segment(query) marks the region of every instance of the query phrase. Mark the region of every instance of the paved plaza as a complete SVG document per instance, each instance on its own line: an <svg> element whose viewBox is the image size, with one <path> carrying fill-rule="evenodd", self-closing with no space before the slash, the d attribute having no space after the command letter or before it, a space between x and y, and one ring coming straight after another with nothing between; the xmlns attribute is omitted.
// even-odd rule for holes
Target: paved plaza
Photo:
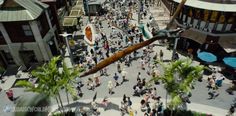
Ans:
<svg viewBox="0 0 236 116"><path fill-rule="evenodd" d="M147 70L142 70L140 66L140 59L132 61L132 65L129 67L125 66L123 62L121 67L126 69L126 76L129 81L125 82L113 89L115 94L110 95L108 92L108 82L110 81L114 82L113 76L116 72L119 77L119 83L121 82L122 78L120 73L117 73L117 66L116 62L115 62L107 67L109 76L101 76L99 77L101 84L98 88L97 86L94 91L87 89L86 83L89 77L93 79L94 75L91 75L81 78L81 81L85 84L82 88L82 92L84 93L83 97L77 101L73 101L73 105L69 105L74 109L77 107L83 106L89 108L90 103L92 100L95 93L97 92L97 97L96 102L100 104L102 100L106 95L110 104L105 112L103 108L99 107L100 115L103 116L120 116L121 114L119 109L122 98L124 94L127 96L131 97L132 105L132 109L137 112L134 116L143 116L144 114L140 109L140 102L143 97L133 97L133 87L137 82L137 78L138 72L141 72L141 79L146 78L147 81L152 78L147 74ZM196 82L195 89L192 90L192 96L190 99L191 103L186 105L189 110L191 110L211 114L215 116L223 116L227 113L234 96L228 94L225 90L231 86L229 80L224 80L222 87L219 88L219 92L220 94L217 98L209 100L208 90L207 85L207 80L208 76L204 75L202 82ZM9 101L4 91L0 92L0 116L12 116L15 114L12 112L4 112L4 108L7 106L15 107L13 102ZM153 47L154 52L150 54L152 59L156 53L160 54L159 53L161 49L164 53L164 61L170 61L172 54L172 50L168 50L165 46L161 45L157 40L154 44L153 42L154 48ZM152 13L156 12L160 13L159 17L163 16L163 22L158 22L158 25L162 25L159 27L162 29L166 27L164 27L165 21L169 19L166 15L160 15L165 12L163 8L156 9L152 7L151 8ZM161 83L158 85L154 85L157 89L158 96L161 96L161 101L165 104L166 98L165 100L166 91ZM32 95L32 93L28 92L24 92L24 88L13 88L15 96ZM111 28L107 28L108 24L107 20L102 21L103 28L100 29L108 35L112 32ZM0 85L4 90L9 89L9 84L11 79L6 81L7 83ZM56 101L52 97L52 109L57 108ZM137 23L138 14L134 12L134 17L133 21ZM86 25L88 18L84 16L83 20L85 26ZM143 56L141 48L138 52L138 56ZM66 104L66 96L63 95L62 98L64 103ZM186 56L180 55L180 59L186 59ZM142 21L145 23L147 23L149 19L147 18ZM194 60L194 65L198 65L200 63ZM118 41L118 37L110 40L113 41ZM81 34L81 30L75 33L77 34ZM102 47L102 43L100 42L98 47ZM163 73L162 69L158 68L162 74ZM66 58L67 62L70 62L69 58ZM95 75L97 76L101 74L98 72ZM123 32L117 28L116 31ZM60 93L65 94L65 92L63 91ZM158 17L154 19L159 20ZM125 45L124 41L122 44ZM70 99L72 103L72 99L70 98ZM23 76L27 76L27 74ZM109 54L112 55L112 53Z"/></svg>

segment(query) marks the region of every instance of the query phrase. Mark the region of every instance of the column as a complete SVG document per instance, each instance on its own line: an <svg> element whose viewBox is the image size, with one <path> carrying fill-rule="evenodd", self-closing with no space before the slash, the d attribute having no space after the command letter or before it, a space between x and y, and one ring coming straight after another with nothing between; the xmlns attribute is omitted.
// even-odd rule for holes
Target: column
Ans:
<svg viewBox="0 0 236 116"><path fill-rule="evenodd" d="M35 39L38 45L42 55L45 61L49 61L50 59L47 52L46 48L45 44L46 46L46 44L43 40L40 32L36 21L35 20L30 22L29 23L31 28Z"/></svg>
<svg viewBox="0 0 236 116"><path fill-rule="evenodd" d="M57 50L59 50L59 47L58 42L55 35L55 30L53 28L53 24L52 26L51 20L49 15L48 10L45 11L46 15L47 21L49 25L50 29L50 31L53 30L53 34L54 38L53 37L54 41L54 42L56 46Z"/></svg>
<svg viewBox="0 0 236 116"><path fill-rule="evenodd" d="M8 34L3 24L1 22L0 25L0 29L7 44L9 51L12 56L14 61L16 64L16 65L21 66L24 68L26 68L24 64L19 55L19 54L18 50L13 50L11 46L12 43Z"/></svg>

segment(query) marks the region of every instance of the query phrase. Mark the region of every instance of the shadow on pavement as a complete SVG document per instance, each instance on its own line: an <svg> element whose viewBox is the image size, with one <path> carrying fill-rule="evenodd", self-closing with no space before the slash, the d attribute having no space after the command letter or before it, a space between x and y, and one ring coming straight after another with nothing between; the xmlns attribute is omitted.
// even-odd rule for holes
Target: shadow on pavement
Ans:
<svg viewBox="0 0 236 116"><path fill-rule="evenodd" d="M107 110L115 110L120 111L119 105L115 104L111 102L110 101L106 109ZM104 105L100 104L99 103L99 107L101 107L105 109Z"/></svg>
<svg viewBox="0 0 236 116"><path fill-rule="evenodd" d="M19 69L19 66L15 66L13 67L7 67L6 71L3 75L3 76L7 76L16 75Z"/></svg>
<svg viewBox="0 0 236 116"><path fill-rule="evenodd" d="M89 103L79 102L74 102L76 103L69 104L64 106L64 107L69 108L84 107L91 108L91 105L89 101ZM98 102L98 107L101 108L108 110L115 110L120 111L119 105L115 104L111 102L110 101L108 105L106 108L103 104L99 103ZM58 110L60 109L55 109Z"/></svg>

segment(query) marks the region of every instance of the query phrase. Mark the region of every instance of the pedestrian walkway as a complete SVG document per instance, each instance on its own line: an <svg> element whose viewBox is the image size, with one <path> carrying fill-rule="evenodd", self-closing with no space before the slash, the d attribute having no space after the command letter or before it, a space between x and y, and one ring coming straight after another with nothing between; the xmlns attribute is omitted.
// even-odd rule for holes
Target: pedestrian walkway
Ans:
<svg viewBox="0 0 236 116"><path fill-rule="evenodd" d="M214 107L196 103L189 103L191 104L187 104L187 109L190 110L202 113L212 114L214 116L222 116L226 115L228 111L226 110ZM122 97L114 97L112 98L108 98L108 101L111 102L108 106L107 110L105 112L104 109L101 107L99 107L98 110L99 111L101 116L111 116L112 113L112 116L120 116L121 113L120 110L119 110L122 99ZM140 97L131 97L132 105L132 110L138 113L134 116L143 116L144 114L145 113L140 110L140 101L143 99ZM90 104L92 101L92 99L86 99L84 100L79 100L72 103L71 104L75 104L71 107L73 111L74 110L78 107L83 107L88 110L89 110L90 106L91 106ZM103 99L101 98L97 98L96 101L99 105L101 103ZM50 111L53 111L59 107L57 105L53 105L51 109L53 109ZM164 105L164 109L165 107L165 99L161 99ZM68 103L64 103L65 105ZM128 116L128 114L125 115ZM72 105L68 105L70 106Z"/></svg>

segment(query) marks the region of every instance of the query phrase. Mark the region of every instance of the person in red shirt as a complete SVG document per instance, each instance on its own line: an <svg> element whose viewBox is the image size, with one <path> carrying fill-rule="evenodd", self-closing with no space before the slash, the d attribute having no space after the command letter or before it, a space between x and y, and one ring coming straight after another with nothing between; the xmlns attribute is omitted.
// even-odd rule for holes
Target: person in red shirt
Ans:
<svg viewBox="0 0 236 116"><path fill-rule="evenodd" d="M11 90L11 89L6 92L6 93L9 100L14 101L13 90Z"/></svg>

